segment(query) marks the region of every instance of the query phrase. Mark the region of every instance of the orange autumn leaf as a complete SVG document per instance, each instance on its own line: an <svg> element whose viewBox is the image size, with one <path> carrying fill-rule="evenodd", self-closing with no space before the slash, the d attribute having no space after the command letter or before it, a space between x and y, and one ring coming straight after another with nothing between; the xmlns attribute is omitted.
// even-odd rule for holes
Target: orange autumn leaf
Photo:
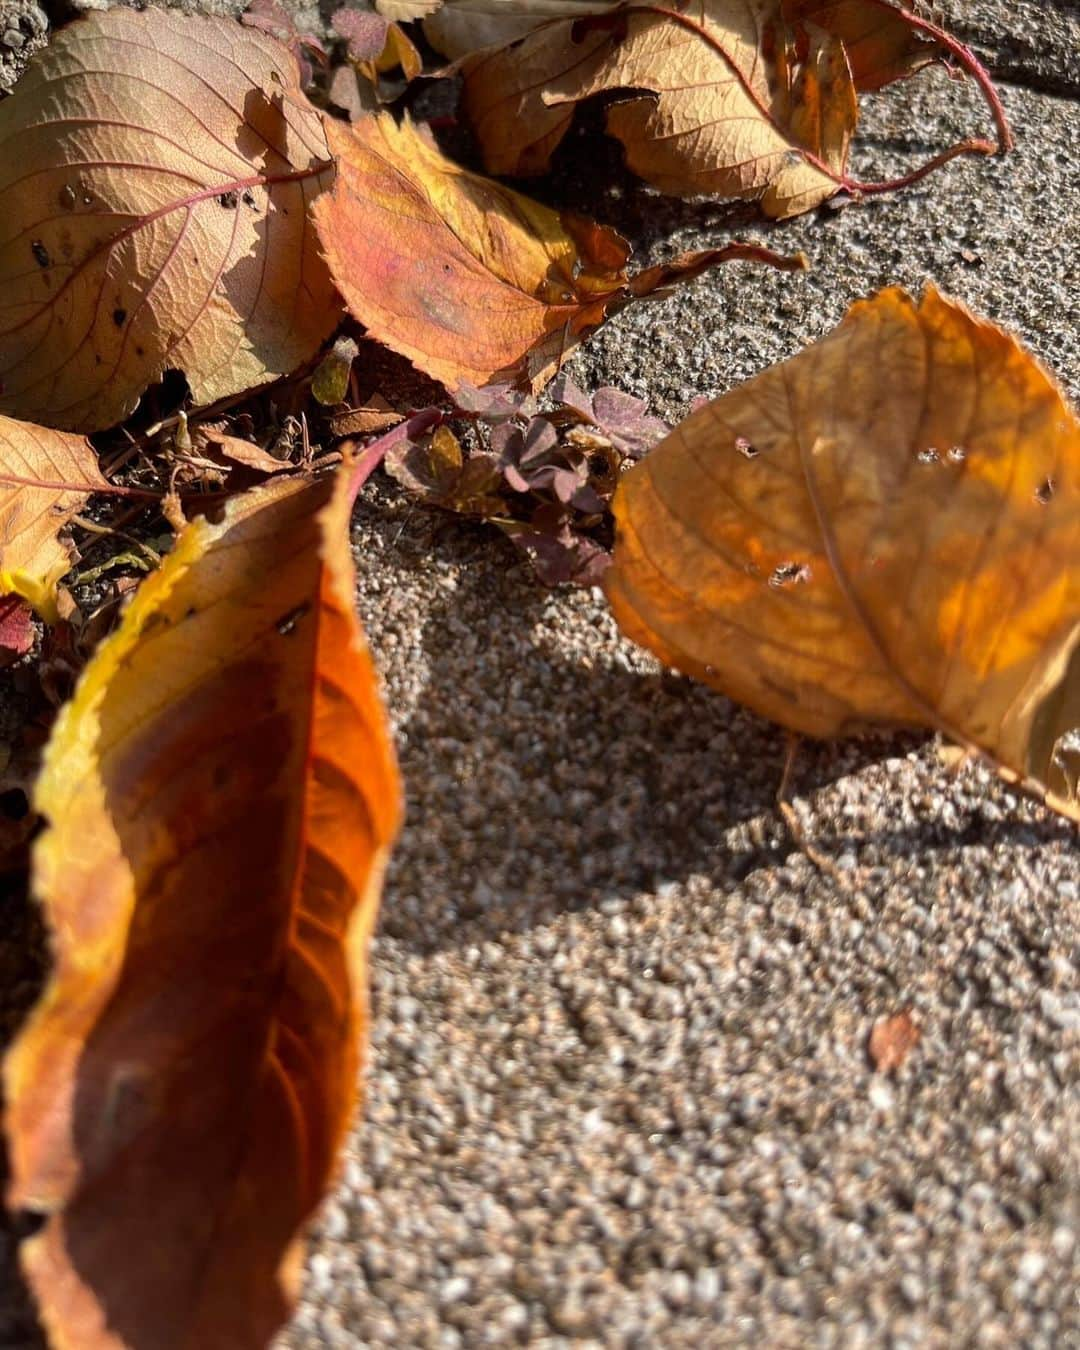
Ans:
<svg viewBox="0 0 1080 1350"><path fill-rule="evenodd" d="M463 107L483 147L487 169L498 174L541 174L571 125L577 104L599 95L617 95L607 108L607 130L624 144L628 168L663 191L675 195L712 195L758 199L767 214L781 219L813 208L843 189L856 193L879 192L915 179L961 153L991 153L1011 144L1002 108L990 81L970 51L930 24L893 8L886 0L695 0L691 4L638 1L626 4L581 6L581 16L531 25L521 39L462 56ZM848 173L849 149L858 118L857 88L876 88L947 52L977 78L998 123L999 144L973 139L953 146L907 177L888 183L861 183ZM453 1L429 22L459 34L449 17L459 9L475 23L473 0ZM484 11L498 9L491 32L501 28L500 0L474 0Z"/></svg>
<svg viewBox="0 0 1080 1350"><path fill-rule="evenodd" d="M931 289L919 305L899 288L855 305L834 333L692 415L622 480L615 499L617 542L605 586L623 630L666 661L801 734L836 736L873 724L928 726L993 759L1006 775L1044 794L1054 808L1080 821L1077 785L1080 757L1070 734L1080 727L1080 423L1047 373L1006 333Z"/></svg>
<svg viewBox="0 0 1080 1350"><path fill-rule="evenodd" d="M945 51L928 27L923 27L916 16L895 6L888 0L783 0L782 11L787 21L813 24L824 29L842 42L856 88L861 91L876 90L941 58Z"/></svg>
<svg viewBox="0 0 1080 1350"><path fill-rule="evenodd" d="M900 1068L921 1039L921 1032L910 1012L906 1010L897 1014L880 1019L872 1027L867 1044L867 1051L876 1071L884 1073L894 1072Z"/></svg>
<svg viewBox="0 0 1080 1350"><path fill-rule="evenodd" d="M53 934L53 977L5 1064L11 1206L45 1214L45 1226L23 1245L22 1260L53 1345L68 1350L241 1350L263 1346L290 1310L299 1264L298 1235L323 1194L355 1102L359 1035L366 1021L366 952L387 851L398 826L400 789L372 668L354 613L347 470L334 482L280 481L232 500L220 524L190 523L159 570L142 585L115 634L98 651L52 733L34 802L49 824L34 849L34 889Z"/></svg>
<svg viewBox="0 0 1080 1350"><path fill-rule="evenodd" d="M366 117L351 127L329 121L325 130L339 170L334 188L314 205L315 222L330 269L349 309L374 338L409 358L418 368L453 390L464 382L478 387L496 380L543 385L586 333L623 305L731 258L748 258L786 268L804 267L802 258L783 258L759 247L738 245L688 255L628 278L629 245L611 229L555 210L454 164L407 118L399 126L389 114Z"/></svg>
<svg viewBox="0 0 1080 1350"><path fill-rule="evenodd" d="M100 472L96 453L85 439L0 416L0 594L20 594L49 622L56 621L57 584L73 563L73 551L60 532L93 491L110 486Z"/></svg>
<svg viewBox="0 0 1080 1350"><path fill-rule="evenodd" d="M72 430L93 431L118 423L132 411L144 390L170 368L184 371L197 403L208 403L288 373L314 353L337 323L341 311L306 217L309 205L332 174L320 115L301 95L295 58L271 37L225 20L124 8L83 18L56 34L0 111L0 410Z"/></svg>

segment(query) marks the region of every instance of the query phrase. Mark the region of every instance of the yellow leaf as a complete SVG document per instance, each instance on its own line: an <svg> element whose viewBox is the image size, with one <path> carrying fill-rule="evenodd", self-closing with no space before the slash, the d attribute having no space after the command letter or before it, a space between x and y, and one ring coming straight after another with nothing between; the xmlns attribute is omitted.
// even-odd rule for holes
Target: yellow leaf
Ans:
<svg viewBox="0 0 1080 1350"><path fill-rule="evenodd" d="M302 97L295 59L275 39L228 21L161 12L122 9L89 15L61 31L37 58L13 94L0 107L0 410L85 432L118 423L132 411L144 389L171 367L184 371L197 403L208 403L289 372L314 353L339 320L340 308L306 219L308 207L332 174L320 116Z"/></svg>
<svg viewBox="0 0 1080 1350"><path fill-rule="evenodd" d="M452 163L408 118L399 126L389 114L364 117L352 127L330 121L325 129L339 169L334 188L314 205L315 224L333 276L352 315L366 326L371 336L409 358L421 370L455 390L463 381L478 386L497 380L543 385L587 332L620 306L723 261L747 258L788 269L804 266L802 258L783 258L759 247L738 245L686 255L628 278L625 270L630 248L614 230L554 210Z"/></svg>
<svg viewBox="0 0 1080 1350"><path fill-rule="evenodd" d="M57 584L72 565L72 551L58 534L93 491L109 487L99 469L96 453L85 439L0 416L0 593L15 593L27 600L48 623L57 621Z"/></svg>
<svg viewBox="0 0 1080 1350"><path fill-rule="evenodd" d="M919 305L897 288L857 305L831 335L691 416L622 480L615 501L618 536L605 586L623 630L663 659L800 733L835 736L875 723L928 726L992 757L1008 776L1042 788L1054 808L1080 820L1077 786L1080 757L1066 739L1080 724L1080 424L1049 376L1009 335L931 289Z"/></svg>
<svg viewBox="0 0 1080 1350"><path fill-rule="evenodd" d="M263 1346L289 1312L298 1265L297 1235L324 1193L355 1100L359 1035L366 1019L366 954L385 858L399 819L399 786L373 672L354 613L347 471L335 482L279 481L232 500L220 525L197 520L186 528L160 570L142 585L116 633L100 647L53 731L34 801L49 825L34 847L34 888L52 931L54 970L47 988L6 1062L7 1130L12 1176L8 1202L49 1216L21 1253L52 1344L62 1350L245 1350Z"/></svg>

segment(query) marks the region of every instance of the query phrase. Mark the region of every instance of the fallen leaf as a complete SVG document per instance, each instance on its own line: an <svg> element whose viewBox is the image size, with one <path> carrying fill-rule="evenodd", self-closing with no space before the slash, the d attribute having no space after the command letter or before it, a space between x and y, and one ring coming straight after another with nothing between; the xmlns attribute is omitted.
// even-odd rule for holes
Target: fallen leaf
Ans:
<svg viewBox="0 0 1080 1350"><path fill-rule="evenodd" d="M405 84L415 78L422 70L422 58L411 40L397 24L376 13L345 8L336 11L331 20L331 27L336 35L346 41L349 59L368 82L378 90L381 75L400 68Z"/></svg>
<svg viewBox="0 0 1080 1350"><path fill-rule="evenodd" d="M1048 374L1007 334L930 288L919 305L900 289L891 289L855 306L833 334L692 415L622 480L615 498L617 540L606 589L622 629L671 664L800 733L827 738L874 724L927 726L993 759L1006 776L1043 795L1052 807L1080 821L1076 779L1080 756L1065 738L1080 725L1080 424Z"/></svg>
<svg viewBox="0 0 1080 1350"><path fill-rule="evenodd" d="M110 487L98 468L97 454L85 439L0 416L0 593L17 594L27 600L48 623L57 621L57 584L74 563L73 550L59 533L93 491Z"/></svg>
<svg viewBox="0 0 1080 1350"><path fill-rule="evenodd" d="M351 313L377 339L450 388L504 381L542 387L583 336L621 306L731 258L749 258L792 270L806 265L803 259L781 257L755 246L737 245L691 254L628 279L629 245L614 231L545 206L453 163L408 118L399 126L388 113L364 118L352 126L328 121L327 136L339 167L335 187L314 205L315 223L330 269Z"/></svg>
<svg viewBox="0 0 1080 1350"><path fill-rule="evenodd" d="M12 664L31 650L35 639L35 632L32 619L32 610L26 601L16 595L0 595L0 668Z"/></svg>
<svg viewBox="0 0 1080 1350"><path fill-rule="evenodd" d="M337 437L364 436L384 431L404 421L404 414L396 410L381 395L375 394L363 406L345 409L331 415L330 422L332 433Z"/></svg>
<svg viewBox="0 0 1080 1350"><path fill-rule="evenodd" d="M443 0L375 0L375 7L378 13L389 19L401 22L406 22L429 15L439 8Z"/></svg>
<svg viewBox="0 0 1080 1350"><path fill-rule="evenodd" d="M881 1019L874 1024L868 1040L868 1052L875 1069L882 1073L893 1072L900 1068L921 1038L921 1032L907 1010L898 1014Z"/></svg>
<svg viewBox="0 0 1080 1350"><path fill-rule="evenodd" d="M624 144L628 168L666 193L758 199L768 215L781 218L809 210L844 189L855 194L886 191L916 179L960 153L992 153L1011 144L1003 109L989 79L971 52L932 25L876 0L696 0L695 4L629 3L618 6L593 5L585 16L534 25L521 41L462 57L463 107L482 145L487 169L496 174L542 174L571 124L577 104L598 95L621 95L607 110L607 130ZM977 79L995 114L1000 142L968 140L950 148L913 173L886 183L862 183L848 174L849 149L858 118L855 69L863 88L875 88L926 63L919 47L933 60L947 52ZM851 66L844 38L853 42L858 67ZM428 26L447 22L448 6Z"/></svg>
<svg viewBox="0 0 1080 1350"><path fill-rule="evenodd" d="M309 56L313 57L324 67L327 63L327 52L321 40L309 33L301 32L297 27L293 15L277 0L253 0L240 18L242 23L266 33L286 45L298 63L301 85L306 88L313 82L314 72Z"/></svg>
<svg viewBox="0 0 1080 1350"><path fill-rule="evenodd" d="M33 803L49 823L34 850L34 889L53 933L53 977L6 1062L7 1132L12 1175L8 1204L47 1216L21 1250L51 1343L73 1350L150 1346L163 1350L256 1350L288 1315L299 1270L298 1233L322 1197L355 1102L359 1034L366 1020L365 961L385 856L397 828L400 791L372 667L355 617L348 533L350 498L347 470L334 481L279 481L232 500L221 523L192 522L93 659L54 729Z"/></svg>
<svg viewBox="0 0 1080 1350"><path fill-rule="evenodd" d="M347 336L337 338L332 348L322 360L314 373L312 381L312 392L317 401L325 406L336 406L344 402L348 390L354 361L360 352L355 340Z"/></svg>
<svg viewBox="0 0 1080 1350"><path fill-rule="evenodd" d="M56 34L0 110L0 409L68 429L97 430L121 421L132 411L144 389L170 368L184 371L197 404L209 403L290 372L314 353L340 320L340 307L307 219L309 204L333 175L320 115L301 95L295 58L271 37L229 21L123 8L84 17Z"/></svg>
<svg viewBox="0 0 1080 1350"><path fill-rule="evenodd" d="M842 42L856 88L861 91L872 91L911 74L941 58L945 50L930 26L923 28L914 12L905 12L884 0L783 0L782 11L787 21L815 24Z"/></svg>
<svg viewBox="0 0 1080 1350"><path fill-rule="evenodd" d="M261 446L242 437L231 434L221 425L202 423L198 429L199 452L264 476L271 476L296 468L289 460L277 457Z"/></svg>

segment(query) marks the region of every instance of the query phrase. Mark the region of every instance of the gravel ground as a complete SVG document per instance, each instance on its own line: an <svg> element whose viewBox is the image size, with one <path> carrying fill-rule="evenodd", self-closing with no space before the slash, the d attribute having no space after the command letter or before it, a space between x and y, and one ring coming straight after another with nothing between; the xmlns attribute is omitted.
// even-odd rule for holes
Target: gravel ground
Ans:
<svg viewBox="0 0 1080 1350"><path fill-rule="evenodd" d="M840 875L820 870L791 840L774 807L787 742L780 731L657 665L620 638L596 595L543 591L507 545L482 528L420 510L382 481L364 500L355 523L360 608L384 676L408 792L408 823L391 869L374 962L373 1051L364 1116L312 1243L302 1304L278 1348L479 1346L1080 1347L1080 906L1077 833L975 768L946 770L933 743L910 737L802 748L794 788L805 832ZM907 194L765 230L746 210L666 203L619 175L615 156L572 145L547 193L612 220L656 255L738 233L809 253L814 271L795 278L733 266L662 302L623 313L574 362L582 384L617 383L676 418L697 394L718 394L832 327L852 300L896 280L917 289L928 278L1012 328L1080 394L1080 335L1076 332L1080 23L1068 3L941 3L1015 81L1003 90L1019 143L1008 161L956 163ZM887 168L984 122L970 91L928 74L874 101L859 167ZM923 1038L896 1075L873 1072L866 1045L875 1021L908 1008ZM33 1337L14 1304L0 1316L0 1345L27 1349Z"/></svg>

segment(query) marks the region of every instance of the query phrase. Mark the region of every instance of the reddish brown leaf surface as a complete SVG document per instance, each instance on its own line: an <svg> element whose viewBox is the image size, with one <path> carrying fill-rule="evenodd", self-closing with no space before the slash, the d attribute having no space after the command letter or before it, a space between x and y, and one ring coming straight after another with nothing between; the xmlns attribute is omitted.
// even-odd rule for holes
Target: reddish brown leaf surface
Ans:
<svg viewBox="0 0 1080 1350"><path fill-rule="evenodd" d="M790 269L805 266L802 258L783 258L759 247L735 245L688 255L628 278L629 245L612 230L574 216L563 215L500 184L464 170L444 156L420 128L385 115L364 118L352 127L328 122L327 135L339 167L335 187L315 204L315 223L334 278L350 310L374 338L409 358L418 368L454 390L464 383L479 386L495 381L543 385L582 337L616 308L732 258L747 258Z"/></svg>
<svg viewBox="0 0 1080 1350"><path fill-rule="evenodd" d="M289 372L313 353L339 320L340 308L307 220L309 205L330 177L329 158L320 116L300 93L296 61L284 46L256 30L223 20L120 9L83 18L61 31L36 59L11 98L0 102L0 410L68 429L91 431L117 423L132 411L144 389L170 368L184 371L197 402L208 403Z"/></svg>
<svg viewBox="0 0 1080 1350"><path fill-rule="evenodd" d="M0 668L9 665L31 650L35 635L32 619L32 611L28 603L16 595L0 595Z"/></svg>
<svg viewBox="0 0 1080 1350"><path fill-rule="evenodd" d="M297 1235L324 1192L356 1095L358 1037L365 1021L366 947L376 911L382 866L399 817L399 786L370 661L354 615L347 476L334 483L277 482L233 500L221 524L189 524L159 571L142 585L117 632L99 650L54 729L34 802L49 824L34 853L34 887L52 931L54 970L44 996L5 1063L11 1206L44 1213L46 1224L23 1248L23 1260L53 1344L71 1350L256 1350L288 1314L298 1267Z"/></svg>

